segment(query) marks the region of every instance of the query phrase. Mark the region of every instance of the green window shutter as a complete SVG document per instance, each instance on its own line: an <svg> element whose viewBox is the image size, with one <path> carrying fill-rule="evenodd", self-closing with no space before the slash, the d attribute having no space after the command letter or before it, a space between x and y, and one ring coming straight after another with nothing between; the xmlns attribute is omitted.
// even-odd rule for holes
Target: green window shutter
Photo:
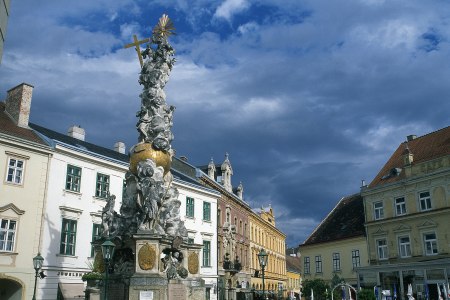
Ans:
<svg viewBox="0 0 450 300"><path fill-rule="evenodd" d="M203 202L203 220L206 221L210 221L211 219L211 204L208 202Z"/></svg>

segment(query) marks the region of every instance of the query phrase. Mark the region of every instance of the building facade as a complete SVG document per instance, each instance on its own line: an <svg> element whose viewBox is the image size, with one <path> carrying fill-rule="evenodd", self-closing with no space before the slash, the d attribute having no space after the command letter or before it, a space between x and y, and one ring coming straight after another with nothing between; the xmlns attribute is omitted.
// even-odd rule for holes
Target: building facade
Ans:
<svg viewBox="0 0 450 300"><path fill-rule="evenodd" d="M250 239L251 261L250 267L252 272L252 276L251 285L253 289L259 292L263 290L262 281L262 273L258 258L258 254L263 248L268 255L268 261L264 271L265 283L264 290L271 295L278 295L280 290L283 291L287 285L285 246L286 235L276 228L275 216L272 207L270 206L267 208L261 208L260 213L253 212L249 215L250 225ZM286 294L285 290L282 294Z"/></svg>
<svg viewBox="0 0 450 300"><path fill-rule="evenodd" d="M448 235L450 230L450 126L420 137L408 136L406 142L401 143L371 183L362 189L362 195L364 199L367 238L370 266L359 270L359 286L368 287L378 286L384 290L394 290L394 285L404 300L410 283L415 299L438 299L438 295L444 295L444 286L448 285L450 277L450 239Z"/></svg>
<svg viewBox="0 0 450 300"><path fill-rule="evenodd" d="M357 287L357 268L368 265L367 248L364 227L364 214L362 198L358 193L341 199L333 209L327 216L316 228L299 248L301 254L303 274L303 280L314 279L320 278L331 285L337 278L353 286Z"/></svg>
<svg viewBox="0 0 450 300"><path fill-rule="evenodd" d="M6 102L0 102L0 168L2 177L0 187L0 298L16 300L21 299L31 299L33 294L35 275L32 258L43 250L41 238L41 224L43 220L43 212L46 207L46 198L48 171L48 163L52 156L52 149L28 127L28 122L33 86L26 84L22 84L8 91Z"/></svg>
<svg viewBox="0 0 450 300"><path fill-rule="evenodd" d="M123 188L124 175L128 168L128 156L117 151L100 147L84 141L84 130L77 126L71 127L66 135L32 124L32 128L44 138L54 150L54 155L50 161L47 198L47 204L44 214L44 220L42 230L42 249L41 254L44 258L43 270L48 277L38 281L38 299L52 299L80 297L84 297L84 284L81 279L82 275L91 271L94 259L94 250L90 243L100 236L102 211L109 193L116 196L115 210L119 212Z"/></svg>
<svg viewBox="0 0 450 300"><path fill-rule="evenodd" d="M218 299L218 288L217 239L217 210L220 193L214 190L205 187L199 183L196 177L197 172L195 167L180 159L174 158L172 173L174 178L174 185L178 188L181 205L180 209L181 219L185 224L188 234L188 243L200 244L203 246L200 255L200 274L205 283L206 291L206 299L214 300Z"/></svg>
<svg viewBox="0 0 450 300"><path fill-rule="evenodd" d="M301 264L300 257L297 256L297 254L293 254L289 255L286 255L286 269L287 281L286 288L289 299L301 299L301 290L300 292L302 280L301 272L302 272L301 268Z"/></svg>
<svg viewBox="0 0 450 300"><path fill-rule="evenodd" d="M243 199L243 188L241 184L234 190L231 182L233 170L227 153L224 162L220 165L215 165L212 159L208 166L200 167L203 174L199 177L199 181L206 186L218 191L221 195L218 202L217 216L218 254L218 268L219 282L218 287L219 299L235 299L237 293L250 293L250 289L251 275L249 245L250 241L249 236L249 214L251 211L250 207Z"/></svg>

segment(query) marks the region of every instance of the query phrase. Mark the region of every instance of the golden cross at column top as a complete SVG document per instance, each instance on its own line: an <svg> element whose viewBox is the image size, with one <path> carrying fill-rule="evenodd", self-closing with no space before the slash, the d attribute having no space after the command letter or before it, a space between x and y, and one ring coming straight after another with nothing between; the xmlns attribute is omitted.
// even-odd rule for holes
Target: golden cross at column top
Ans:
<svg viewBox="0 0 450 300"><path fill-rule="evenodd" d="M141 68L143 67L143 59L140 48L140 44L142 44L148 42L149 42L149 38L144 39L139 41L136 35L133 35L133 43L128 44L123 47L125 48L129 48L134 46L136 51L137 52Z"/></svg>

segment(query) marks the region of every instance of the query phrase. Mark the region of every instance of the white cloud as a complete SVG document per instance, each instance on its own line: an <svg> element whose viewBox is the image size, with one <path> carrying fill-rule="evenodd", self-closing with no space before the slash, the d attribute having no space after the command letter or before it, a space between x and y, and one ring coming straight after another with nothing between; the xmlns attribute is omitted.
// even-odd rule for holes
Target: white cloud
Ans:
<svg viewBox="0 0 450 300"><path fill-rule="evenodd" d="M249 4L247 0L225 0L216 10L214 14L214 17L219 18L223 18L227 20L228 21L230 21L234 14L239 13L245 10L249 7Z"/></svg>
<svg viewBox="0 0 450 300"><path fill-rule="evenodd" d="M253 32L258 31L259 27L259 25L255 22L252 21L252 22L247 23L239 26L237 30L240 34L245 35L245 34Z"/></svg>
<svg viewBox="0 0 450 300"><path fill-rule="evenodd" d="M417 25L411 22L402 20L392 20L379 25L377 26L372 26L362 25L355 28L351 34L352 37L372 47L395 48L399 47L409 49L413 49L421 32Z"/></svg>
<svg viewBox="0 0 450 300"><path fill-rule="evenodd" d="M131 22L133 23L125 23L120 25L120 30L121 38L126 39L130 39L133 35L134 34L138 35L138 32L139 34L141 28L139 24L135 22Z"/></svg>

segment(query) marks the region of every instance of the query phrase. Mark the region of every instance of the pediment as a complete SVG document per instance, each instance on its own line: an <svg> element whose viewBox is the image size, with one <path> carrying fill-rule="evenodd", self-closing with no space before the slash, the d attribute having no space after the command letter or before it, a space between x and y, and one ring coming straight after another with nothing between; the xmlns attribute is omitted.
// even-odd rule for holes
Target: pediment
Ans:
<svg viewBox="0 0 450 300"><path fill-rule="evenodd" d="M24 214L25 212L25 210L22 210L17 207L17 206L12 203L10 203L4 206L0 207L0 213L4 212L8 210L12 210L15 214L20 215Z"/></svg>
<svg viewBox="0 0 450 300"><path fill-rule="evenodd" d="M416 227L421 228L428 228L437 227L438 224L432 220L430 219L428 219L426 220Z"/></svg>
<svg viewBox="0 0 450 300"><path fill-rule="evenodd" d="M403 224L401 224L392 231L397 232L411 231L411 226L401 223Z"/></svg>
<svg viewBox="0 0 450 300"><path fill-rule="evenodd" d="M376 236L383 236L388 234L388 231L383 228L382 226L379 226L376 231L373 232L373 235Z"/></svg>

